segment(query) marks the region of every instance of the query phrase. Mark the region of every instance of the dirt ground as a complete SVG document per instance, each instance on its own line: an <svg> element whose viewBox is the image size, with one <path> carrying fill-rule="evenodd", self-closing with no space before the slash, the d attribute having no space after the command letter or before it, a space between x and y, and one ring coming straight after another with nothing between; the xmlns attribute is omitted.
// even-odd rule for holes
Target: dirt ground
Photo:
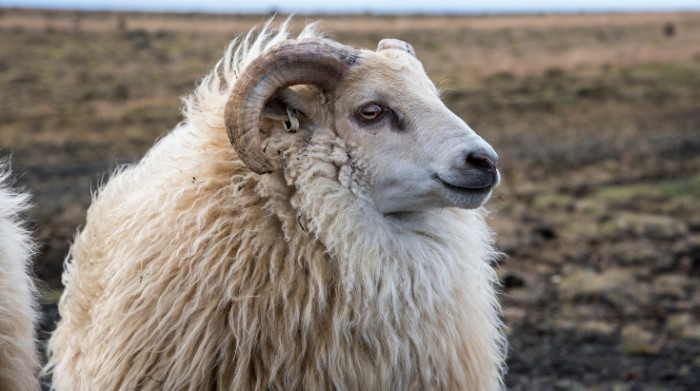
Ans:
<svg viewBox="0 0 700 391"><path fill-rule="evenodd" d="M534 16L320 16L322 29L344 43L373 49L381 38L392 37L412 42L429 75L443 89L445 102L499 151L503 183L489 205L500 248L505 255L497 266L503 286L502 300L510 347L507 386L513 390L700 390L700 14L694 13L667 14L538 15ZM35 270L42 283L45 337L56 318L55 302L61 293L61 264L73 235L83 222L91 194L116 166L133 162L179 121L179 100L214 65L228 41L266 18L262 16L84 13L0 9L0 156L10 154L21 185L33 191L35 207L30 217L42 245ZM299 27L307 18L296 18Z"/></svg>

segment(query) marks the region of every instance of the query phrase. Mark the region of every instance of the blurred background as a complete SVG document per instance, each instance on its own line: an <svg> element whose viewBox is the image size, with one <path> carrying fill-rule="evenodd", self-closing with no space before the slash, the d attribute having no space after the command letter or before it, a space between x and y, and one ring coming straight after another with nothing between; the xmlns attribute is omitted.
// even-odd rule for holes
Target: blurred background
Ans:
<svg viewBox="0 0 700 391"><path fill-rule="evenodd" d="M116 166L136 161L180 120L179 101L217 61L228 41L277 13L280 21L290 12L297 12L296 31L308 20L321 20L321 29L343 43L374 49L381 38L392 37L411 42L431 78L444 89L444 102L499 151L503 182L489 206L500 249L506 254L497 267L503 286L502 302L510 347L507 385L513 390L700 390L700 5L697 1L631 2L588 1L584 2L445 1L327 2L297 0L294 5L267 0L244 6L217 0L183 2L157 1L0 1L0 156L10 155L20 184L33 192L35 206L30 217L41 245L34 272L42 282L43 336L53 328L57 315L55 304L62 291L62 263L74 234L83 223L91 194Z"/></svg>

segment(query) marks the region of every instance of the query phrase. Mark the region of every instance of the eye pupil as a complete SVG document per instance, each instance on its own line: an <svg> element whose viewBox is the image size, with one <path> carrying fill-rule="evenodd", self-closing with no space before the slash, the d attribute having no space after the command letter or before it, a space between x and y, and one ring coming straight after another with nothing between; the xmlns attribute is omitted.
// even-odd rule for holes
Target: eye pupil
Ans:
<svg viewBox="0 0 700 391"><path fill-rule="evenodd" d="M363 109L360 114L363 119L368 120L372 120L376 119L380 116L382 112L382 108L379 106L375 104L373 104Z"/></svg>

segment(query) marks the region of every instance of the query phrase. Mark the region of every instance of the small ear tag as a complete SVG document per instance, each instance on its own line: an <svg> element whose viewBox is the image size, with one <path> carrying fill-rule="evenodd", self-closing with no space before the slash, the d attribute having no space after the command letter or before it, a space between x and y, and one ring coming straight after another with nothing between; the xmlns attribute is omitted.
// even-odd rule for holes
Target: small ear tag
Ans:
<svg viewBox="0 0 700 391"><path fill-rule="evenodd" d="M297 110L288 108L287 106L286 111L288 119L284 121L284 125L285 129L291 133L296 133L299 128L299 122Z"/></svg>
<svg viewBox="0 0 700 391"><path fill-rule="evenodd" d="M396 39L384 39L379 42L378 47L376 51L379 52L379 51L392 49L399 50L406 52L412 56L416 58L416 54L413 48L409 43Z"/></svg>

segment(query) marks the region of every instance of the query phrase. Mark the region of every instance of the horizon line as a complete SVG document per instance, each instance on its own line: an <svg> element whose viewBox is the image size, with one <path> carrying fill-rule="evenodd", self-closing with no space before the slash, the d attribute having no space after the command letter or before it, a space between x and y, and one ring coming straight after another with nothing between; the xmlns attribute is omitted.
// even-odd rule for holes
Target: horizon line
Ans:
<svg viewBox="0 0 700 391"><path fill-rule="evenodd" d="M651 6L623 7L619 6L603 7L581 7L576 9L567 7L545 8L491 8L485 7L480 9L452 8L444 8L436 10L428 10L421 8L404 9L400 10L386 8L372 9L356 9L349 7L334 9L319 7L306 7L302 9L293 9L289 7L270 7L266 9L257 8L237 9L233 7L209 6L154 6L146 4L142 6L121 6L117 4L102 4L90 5L68 4L63 5L49 4L7 4L0 0L0 9L37 10L79 12L109 12L142 13L204 14L223 14L267 15L275 13L305 15L430 15L507 15L550 14L592 14L615 13L659 13L700 12L700 3L696 6L665 7Z"/></svg>

